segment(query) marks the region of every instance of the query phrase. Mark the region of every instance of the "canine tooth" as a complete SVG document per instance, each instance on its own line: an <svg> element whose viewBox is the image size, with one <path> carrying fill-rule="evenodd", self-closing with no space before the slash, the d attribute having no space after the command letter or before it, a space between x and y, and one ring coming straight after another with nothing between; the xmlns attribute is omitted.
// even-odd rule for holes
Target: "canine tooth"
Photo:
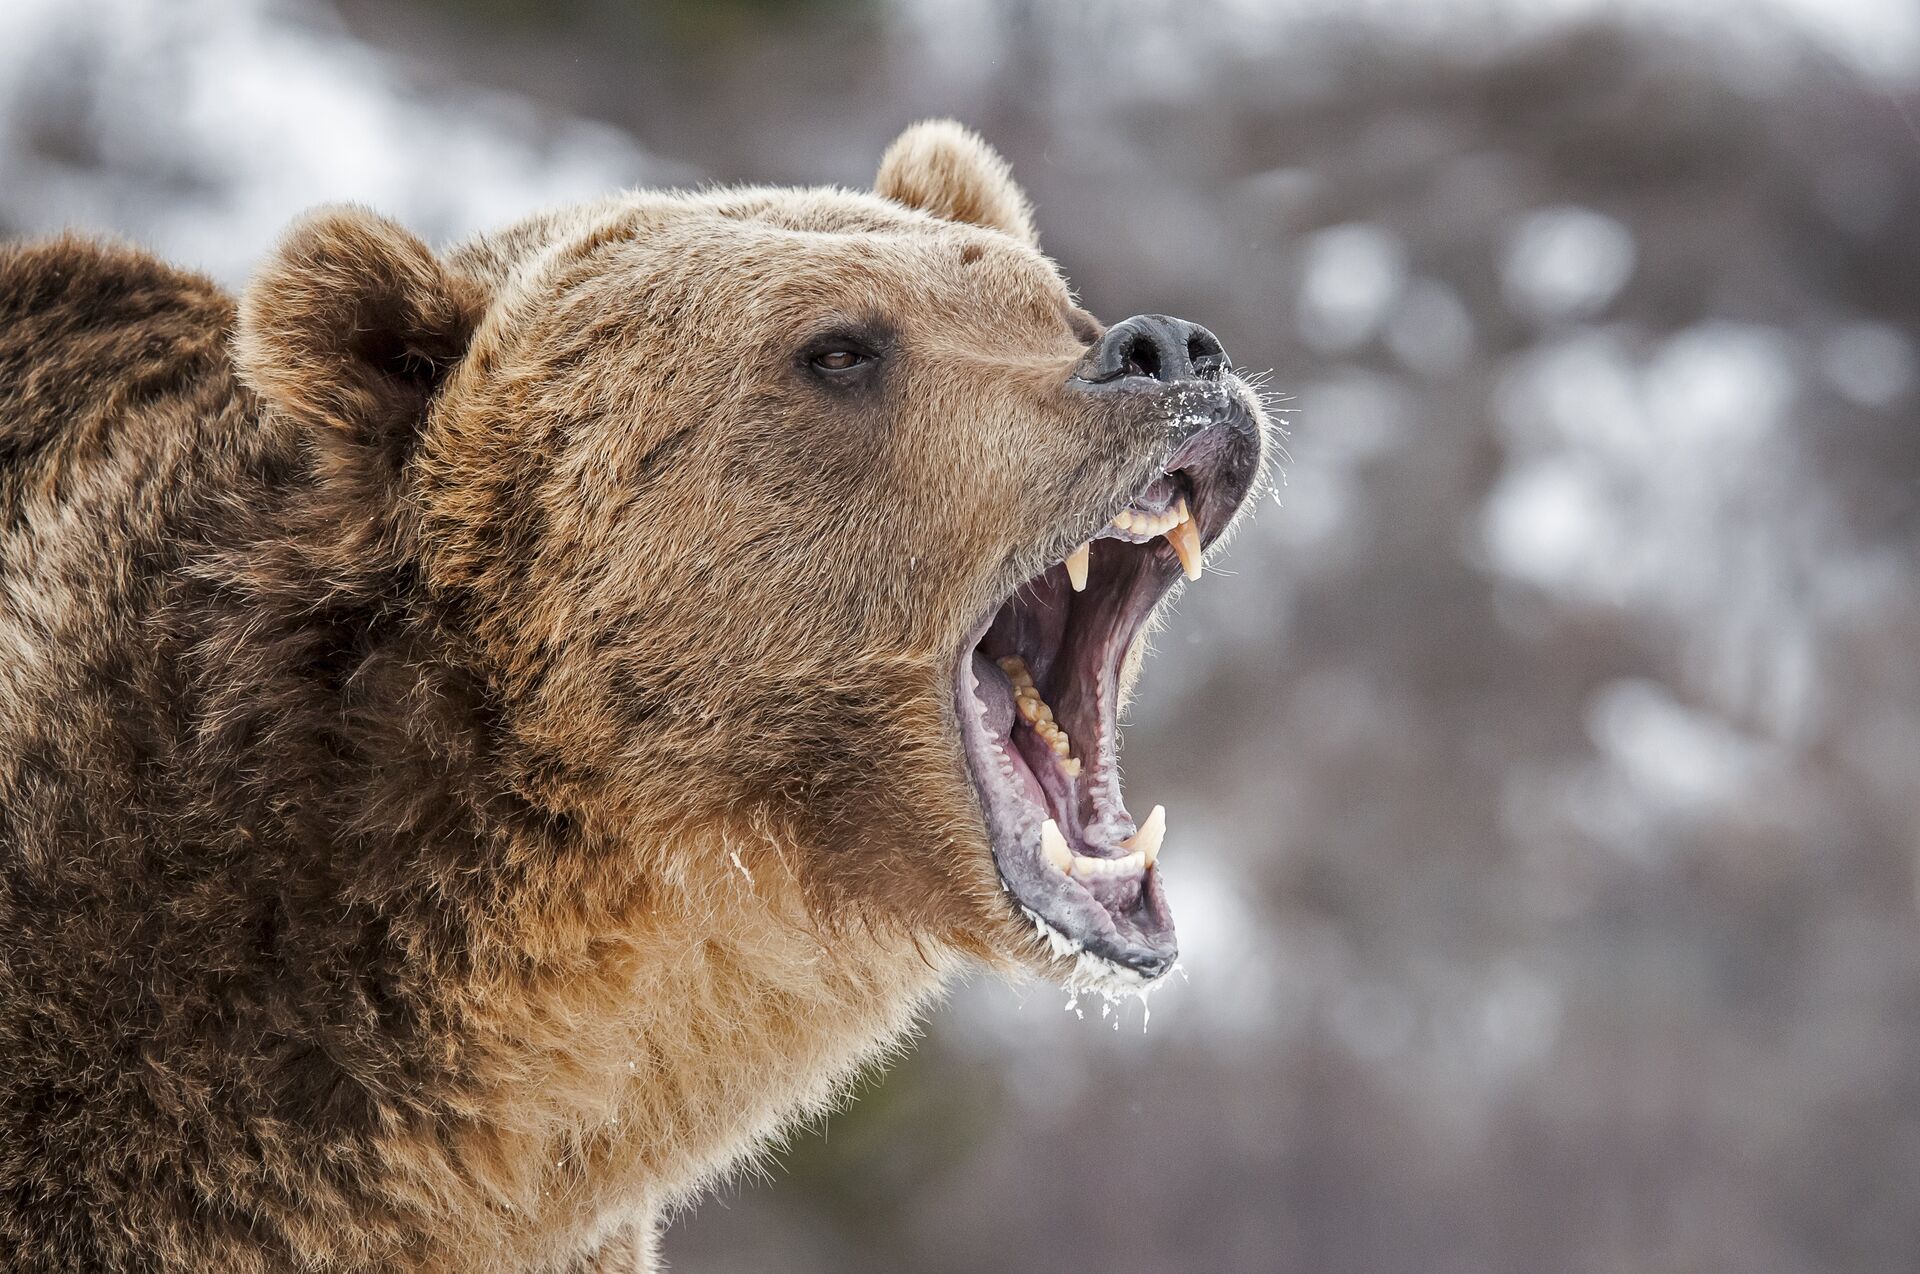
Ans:
<svg viewBox="0 0 1920 1274"><path fill-rule="evenodd" d="M1166 827L1166 813L1163 805L1156 805L1133 836L1118 843L1122 848L1138 852L1143 856L1144 866L1151 867L1155 862L1164 839Z"/></svg>
<svg viewBox="0 0 1920 1274"><path fill-rule="evenodd" d="M1041 851L1047 861L1057 869L1065 873L1073 866L1076 857L1069 848L1066 841L1055 820L1047 819L1043 824L1041 831Z"/></svg>
<svg viewBox="0 0 1920 1274"><path fill-rule="evenodd" d="M1090 552L1090 542L1082 544L1064 560L1072 588L1076 592L1085 590L1088 575Z"/></svg>
<svg viewBox="0 0 1920 1274"><path fill-rule="evenodd" d="M1202 553L1198 529L1190 518L1184 518L1164 534L1173 548L1189 581L1196 581L1201 577Z"/></svg>

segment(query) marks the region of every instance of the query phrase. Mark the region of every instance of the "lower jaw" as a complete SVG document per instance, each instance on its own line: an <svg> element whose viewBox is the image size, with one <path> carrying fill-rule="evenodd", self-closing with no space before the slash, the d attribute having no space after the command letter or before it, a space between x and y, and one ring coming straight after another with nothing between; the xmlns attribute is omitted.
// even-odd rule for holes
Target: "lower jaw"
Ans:
<svg viewBox="0 0 1920 1274"><path fill-rule="evenodd" d="M1152 614L1181 575L1197 579L1202 563L1204 520L1211 491L1195 473L1174 464L1145 485L1102 531L1021 585L986 617L960 650L953 686L966 756L1002 885L1016 911L1032 924L1052 970L1071 984L1125 990L1151 985L1173 968L1178 949L1156 862L1165 817L1149 816L1150 831L1135 824L1122 799L1115 755L1120 671ZM1204 460L1204 432L1173 458Z"/></svg>
<svg viewBox="0 0 1920 1274"><path fill-rule="evenodd" d="M1157 865L1124 875L1081 877L1048 861L1041 845L1044 822L1057 816L1052 802L1075 799L1077 788L1035 802L1021 795L1022 784L1045 788L1025 761L1045 756L1045 747L1029 737L1023 749L1012 735L1030 733L1017 725L1003 735L988 729L974 682L972 643L957 672L956 696L968 766L981 807L1000 883L1014 913L1033 928L1032 966L1070 987L1108 993L1136 993L1156 983L1175 966L1177 947ZM1110 782L1117 795L1118 777L1111 772L1112 738L1102 738L1093 767L1079 782ZM1128 835L1134 830L1115 797L1107 817L1126 821L1124 828L1105 822L1108 835ZM983 773L990 765L1004 768L998 780ZM1010 761L1027 772L1005 770Z"/></svg>
<svg viewBox="0 0 1920 1274"><path fill-rule="evenodd" d="M1015 900L1021 916L1033 926L1038 942L1044 945L1042 972L1070 990L1094 992L1111 998L1122 995L1142 995L1162 982L1166 975L1178 967L1177 949L1169 949L1163 961L1144 968L1114 960L1091 949L1082 942L1065 935L1043 916Z"/></svg>

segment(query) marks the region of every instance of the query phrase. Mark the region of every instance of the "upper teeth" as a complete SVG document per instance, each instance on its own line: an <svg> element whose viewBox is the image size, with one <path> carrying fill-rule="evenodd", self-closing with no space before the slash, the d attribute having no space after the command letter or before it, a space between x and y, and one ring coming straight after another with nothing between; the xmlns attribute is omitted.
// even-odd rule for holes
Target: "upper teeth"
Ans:
<svg viewBox="0 0 1920 1274"><path fill-rule="evenodd" d="M1157 514L1132 509L1124 510L1114 518L1113 525L1121 530L1144 536L1161 535L1187 517L1183 498L1175 507Z"/></svg>
<svg viewBox="0 0 1920 1274"><path fill-rule="evenodd" d="M1083 591L1086 585L1090 558L1090 542L1082 544L1065 559L1065 565L1074 591Z"/></svg>
<svg viewBox="0 0 1920 1274"><path fill-rule="evenodd" d="M1180 507L1183 518L1166 533L1166 537L1173 548L1189 581L1196 581L1200 578L1202 567L1202 551L1198 530L1192 520L1185 516L1186 509L1183 501Z"/></svg>
<svg viewBox="0 0 1920 1274"><path fill-rule="evenodd" d="M1197 580L1201 575L1202 553L1199 533L1183 496L1168 510L1158 514L1132 509L1124 510L1115 517L1109 527L1142 543L1156 536L1164 536L1176 554L1188 579ZM1088 575L1091 541L1080 545L1064 561L1072 588L1077 592L1085 589Z"/></svg>

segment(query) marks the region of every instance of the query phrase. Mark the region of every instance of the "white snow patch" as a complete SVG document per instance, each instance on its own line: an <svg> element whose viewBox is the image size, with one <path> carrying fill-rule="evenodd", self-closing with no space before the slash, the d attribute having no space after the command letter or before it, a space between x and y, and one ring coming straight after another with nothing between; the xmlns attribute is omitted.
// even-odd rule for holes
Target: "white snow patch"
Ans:
<svg viewBox="0 0 1920 1274"><path fill-rule="evenodd" d="M593 198L640 182L685 183L698 174L651 159L618 129L540 110L517 96L466 89L425 92L398 59L357 42L323 11L270 0L10 0L0 8L0 220L23 233L49 233L68 228L124 236L230 283L238 282L290 221L312 205L362 202L441 242L499 225L550 204Z"/></svg>
<svg viewBox="0 0 1920 1274"><path fill-rule="evenodd" d="M1489 497L1484 514L1486 534L1495 560L1507 571L1529 581L1604 597L1617 594L1614 512L1602 471L1578 455L1553 455L1518 466L1503 474Z"/></svg>
<svg viewBox="0 0 1920 1274"><path fill-rule="evenodd" d="M1678 703L1664 685L1647 679L1625 678L1608 684L1595 694L1586 719L1589 736L1600 750L1638 790L1680 810L1710 808L1735 803L1747 794L1763 770L1763 749L1723 720Z"/></svg>
<svg viewBox="0 0 1920 1274"><path fill-rule="evenodd" d="M1317 352L1331 353L1354 349L1370 338L1385 321L1406 283L1407 251L1401 238L1383 227L1367 223L1350 223L1319 231L1304 243L1302 275L1297 307L1298 324L1303 340Z"/></svg>
<svg viewBox="0 0 1920 1274"><path fill-rule="evenodd" d="M1634 237L1622 222L1591 209L1568 205L1537 210L1524 216L1511 232L1502 261L1502 283L1510 304L1524 316L1544 320L1579 318L1595 315L1614 299L1631 275L1636 256Z"/></svg>

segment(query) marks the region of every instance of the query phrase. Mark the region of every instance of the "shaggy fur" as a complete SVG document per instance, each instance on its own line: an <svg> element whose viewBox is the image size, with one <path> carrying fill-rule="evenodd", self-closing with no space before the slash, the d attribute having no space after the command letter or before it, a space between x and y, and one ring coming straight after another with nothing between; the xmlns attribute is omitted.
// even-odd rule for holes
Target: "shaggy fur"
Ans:
<svg viewBox="0 0 1920 1274"><path fill-rule="evenodd" d="M69 239L0 250L0 1269L115 1271L633 1270L649 1268L654 1218L797 1115L819 1108L967 960L1050 967L999 891L954 734L949 680L962 636L993 600L1061 554L1062 510L1130 474L1149 442L1146 423L1061 388L1094 328L1033 242L1025 201L996 155L952 124L910 131L888 154L877 194L782 190L629 195L528 220L440 257L403 229L357 208L321 211L296 224L236 305L214 285L127 248ZM822 386L795 359L808 338L841 327L890 346L884 377L860 388Z"/></svg>

